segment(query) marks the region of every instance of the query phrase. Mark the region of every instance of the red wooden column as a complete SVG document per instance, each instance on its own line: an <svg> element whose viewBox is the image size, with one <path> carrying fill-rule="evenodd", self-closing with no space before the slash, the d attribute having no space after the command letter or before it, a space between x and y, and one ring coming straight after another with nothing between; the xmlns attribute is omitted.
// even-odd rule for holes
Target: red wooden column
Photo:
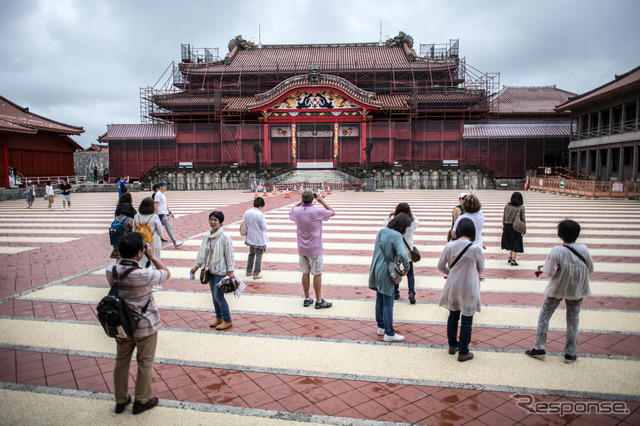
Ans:
<svg viewBox="0 0 640 426"><path fill-rule="evenodd" d="M362 124L361 129L361 147L359 155L360 155L360 164L364 164L366 158L364 150L366 146L366 122L365 120Z"/></svg>
<svg viewBox="0 0 640 426"><path fill-rule="evenodd" d="M270 165L270 142L268 125L266 122L263 126L263 131L264 135L263 136L264 140L263 145L264 143L264 161L265 165Z"/></svg>
<svg viewBox="0 0 640 426"><path fill-rule="evenodd" d="M7 146L3 144L2 149L3 158L2 156L3 168L3 170L6 175L4 175L4 185L6 188L10 188L9 172L8 153Z"/></svg>

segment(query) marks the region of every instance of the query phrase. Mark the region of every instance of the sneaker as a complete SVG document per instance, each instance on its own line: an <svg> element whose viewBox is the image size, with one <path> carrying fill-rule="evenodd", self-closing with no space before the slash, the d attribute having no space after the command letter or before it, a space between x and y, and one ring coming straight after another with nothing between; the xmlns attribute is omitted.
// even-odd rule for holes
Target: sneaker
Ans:
<svg viewBox="0 0 640 426"><path fill-rule="evenodd" d="M216 318L216 320L211 323L210 322L210 327L214 328L221 324L223 322L222 318Z"/></svg>
<svg viewBox="0 0 640 426"><path fill-rule="evenodd" d="M68 210L65 208L60 209L63 211L64 211Z"/></svg>
<svg viewBox="0 0 640 426"><path fill-rule="evenodd" d="M155 285L153 286L152 287L152 291L158 291L162 289L163 287L160 285Z"/></svg>
<svg viewBox="0 0 640 426"><path fill-rule="evenodd" d="M117 403L115 407L115 413L118 414L123 413L126 408L132 401L130 394L127 401L123 403Z"/></svg>
<svg viewBox="0 0 640 426"><path fill-rule="evenodd" d="M569 364L574 362L577 360L577 356L576 355L572 355L566 354L564 356L564 363Z"/></svg>
<svg viewBox="0 0 640 426"><path fill-rule="evenodd" d="M400 299L400 295L399 292L396 292L394 295L394 300L398 300Z"/></svg>
<svg viewBox="0 0 640 426"><path fill-rule="evenodd" d="M448 352L450 355L454 355L459 351L459 347L455 346L449 346Z"/></svg>
<svg viewBox="0 0 640 426"><path fill-rule="evenodd" d="M409 293L409 300L410 304L414 304L416 303L415 294L416 293Z"/></svg>
<svg viewBox="0 0 640 426"><path fill-rule="evenodd" d="M314 303L314 299L310 297L311 298L305 299L304 298L303 305L305 307L307 307Z"/></svg>
<svg viewBox="0 0 640 426"><path fill-rule="evenodd" d="M391 336L386 334L385 333L384 338L383 340L386 342L399 342L405 340L405 337L397 333L395 333L395 334Z"/></svg>
<svg viewBox="0 0 640 426"><path fill-rule="evenodd" d="M259 274L254 274L253 277L254 281L256 279L260 279L263 277Z"/></svg>
<svg viewBox="0 0 640 426"><path fill-rule="evenodd" d="M144 404L140 403L137 401L134 402L133 409L133 414L136 415L148 410L152 409L158 405L158 398L156 397L152 397Z"/></svg>
<svg viewBox="0 0 640 426"><path fill-rule="evenodd" d="M317 301L315 304L315 309L331 308L332 307L332 303L329 302L324 299L320 300L322 301Z"/></svg>
<svg viewBox="0 0 640 426"><path fill-rule="evenodd" d="M533 349L525 351L525 354L533 358L540 359L544 359L546 356L546 351L543 349Z"/></svg>
<svg viewBox="0 0 640 426"><path fill-rule="evenodd" d="M385 329L383 328L378 328L377 330L377 334L378 336L382 336L385 335Z"/></svg>
<svg viewBox="0 0 640 426"><path fill-rule="evenodd" d="M180 247L183 243L184 242L174 242L174 248Z"/></svg>
<svg viewBox="0 0 640 426"><path fill-rule="evenodd" d="M464 355L458 354L458 361L460 362L464 362L470 360L474 358L474 356L472 352L468 352L468 353Z"/></svg>
<svg viewBox="0 0 640 426"><path fill-rule="evenodd" d="M246 276L248 277L253 276L253 273L251 272L246 272Z"/></svg>
<svg viewBox="0 0 640 426"><path fill-rule="evenodd" d="M224 330L230 328L232 325L232 321L226 322L227 321L222 321L219 325L215 327L218 330Z"/></svg>

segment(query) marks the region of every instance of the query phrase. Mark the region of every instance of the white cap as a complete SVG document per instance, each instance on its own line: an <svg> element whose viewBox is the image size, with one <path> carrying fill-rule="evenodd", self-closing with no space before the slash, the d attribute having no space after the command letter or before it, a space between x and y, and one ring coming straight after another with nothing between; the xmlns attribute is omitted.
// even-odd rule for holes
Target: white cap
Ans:
<svg viewBox="0 0 640 426"><path fill-rule="evenodd" d="M459 198L460 199L466 198L465 197L469 194L462 192L464 193L460 193Z"/></svg>

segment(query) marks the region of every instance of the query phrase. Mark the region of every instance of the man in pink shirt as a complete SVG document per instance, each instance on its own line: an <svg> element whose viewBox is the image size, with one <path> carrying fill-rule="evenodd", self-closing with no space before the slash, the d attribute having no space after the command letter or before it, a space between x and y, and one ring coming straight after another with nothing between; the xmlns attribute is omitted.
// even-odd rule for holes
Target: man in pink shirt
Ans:
<svg viewBox="0 0 640 426"><path fill-rule="evenodd" d="M300 202L293 207L289 214L290 219L297 224L297 241L300 267L302 274L302 282L304 297L303 306L308 307L315 301L310 296L310 275L313 274L313 286L316 297L315 309L330 308L332 304L322 298L321 292L322 282L323 252L322 237L322 222L326 221L335 214L334 210L326 203L320 195L316 194L310 189L305 189L302 193ZM315 197L324 208L315 207L313 201Z"/></svg>

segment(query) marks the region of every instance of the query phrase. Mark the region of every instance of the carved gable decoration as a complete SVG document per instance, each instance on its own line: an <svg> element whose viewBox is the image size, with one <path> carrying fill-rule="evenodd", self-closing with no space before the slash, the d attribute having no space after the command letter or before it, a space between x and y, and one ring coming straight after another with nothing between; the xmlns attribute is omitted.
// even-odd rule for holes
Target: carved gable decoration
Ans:
<svg viewBox="0 0 640 426"><path fill-rule="evenodd" d="M291 94L278 104L274 105L271 109L278 110L289 110L312 109L361 109L361 107L342 96L332 91L326 90L316 91L305 91L296 92Z"/></svg>

